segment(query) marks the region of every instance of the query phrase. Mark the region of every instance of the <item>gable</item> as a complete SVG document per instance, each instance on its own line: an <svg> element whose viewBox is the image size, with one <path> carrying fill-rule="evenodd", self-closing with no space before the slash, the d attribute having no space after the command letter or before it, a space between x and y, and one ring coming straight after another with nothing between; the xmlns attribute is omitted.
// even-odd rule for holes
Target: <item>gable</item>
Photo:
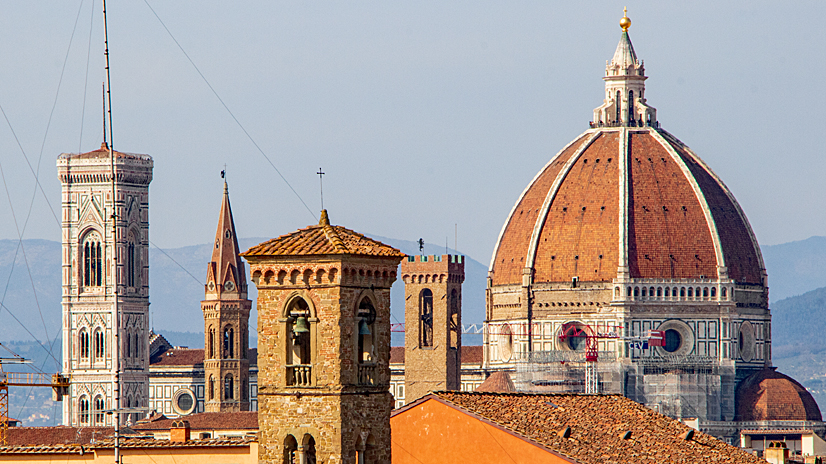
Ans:
<svg viewBox="0 0 826 464"><path fill-rule="evenodd" d="M431 397L419 403L415 403L395 413L391 418L392 446L392 464L416 464L424 462L464 463L492 463L505 462L521 464L552 463L571 463L575 461L565 458L523 437Z"/></svg>

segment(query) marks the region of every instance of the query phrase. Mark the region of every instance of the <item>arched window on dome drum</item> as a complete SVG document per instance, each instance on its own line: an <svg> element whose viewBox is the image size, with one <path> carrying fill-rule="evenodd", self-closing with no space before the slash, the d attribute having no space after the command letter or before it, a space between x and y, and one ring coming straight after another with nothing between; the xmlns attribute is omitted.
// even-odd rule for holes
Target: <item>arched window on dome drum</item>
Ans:
<svg viewBox="0 0 826 464"><path fill-rule="evenodd" d="M724 286L721 291L722 298L725 299L727 298L727 290Z"/></svg>
<svg viewBox="0 0 826 464"><path fill-rule="evenodd" d="M654 287L650 287L649 290L649 297L654 297L655 295L655 291Z"/></svg>
<svg viewBox="0 0 826 464"><path fill-rule="evenodd" d="M702 294L704 295L702 296L707 298L709 296L708 289L709 288L705 287L704 286L703 290Z"/></svg>
<svg viewBox="0 0 826 464"><path fill-rule="evenodd" d="M678 291L677 287L674 287L672 290L672 295L673 297L677 297L678 293ZM681 296L684 296L684 294L681 294Z"/></svg>
<svg viewBox="0 0 826 464"><path fill-rule="evenodd" d="M701 294L701 291L700 287L697 287L695 290L695 296L699 298Z"/></svg>
<svg viewBox="0 0 826 464"><path fill-rule="evenodd" d="M688 290L687 296L689 297L693 297L693 288L689 287Z"/></svg>
<svg viewBox="0 0 826 464"><path fill-rule="evenodd" d="M616 93L616 98L615 102L616 106L616 119L615 119L617 122L621 120L621 92L618 90Z"/></svg>
<svg viewBox="0 0 826 464"><path fill-rule="evenodd" d="M102 258L100 238L96 233L93 232L88 234L83 244L83 285L88 287L93 286L102 286Z"/></svg>
<svg viewBox="0 0 826 464"><path fill-rule="evenodd" d="M712 298L716 298L716 288L714 287L712 287L710 291L710 295Z"/></svg>
<svg viewBox="0 0 826 464"><path fill-rule="evenodd" d="M644 299L646 297L647 293L647 291L645 287L644 288L643 286L641 295Z"/></svg>
<svg viewBox="0 0 826 464"><path fill-rule="evenodd" d="M634 96L633 91L629 91L628 103L627 108L628 120L633 126L633 122L635 119L634 110L633 112L634 104Z"/></svg>
<svg viewBox="0 0 826 464"><path fill-rule="evenodd" d="M425 288L421 292L419 298L419 346L422 348L432 347L433 343L433 295L430 289Z"/></svg>
<svg viewBox="0 0 826 464"><path fill-rule="evenodd" d="M669 297L670 295L670 289L667 287L665 287L664 294L665 297Z"/></svg>
<svg viewBox="0 0 826 464"><path fill-rule="evenodd" d="M627 288L627 295L628 297L632 296L632 289L629 285Z"/></svg>
<svg viewBox="0 0 826 464"><path fill-rule="evenodd" d="M638 297L640 295L639 291L639 287L634 287L634 297Z"/></svg>

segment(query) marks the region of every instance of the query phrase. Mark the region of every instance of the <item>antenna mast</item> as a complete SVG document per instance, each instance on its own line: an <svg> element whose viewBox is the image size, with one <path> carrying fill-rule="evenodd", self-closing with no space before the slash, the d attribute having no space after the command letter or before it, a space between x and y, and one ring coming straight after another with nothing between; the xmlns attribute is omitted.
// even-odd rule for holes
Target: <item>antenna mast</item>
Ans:
<svg viewBox="0 0 826 464"><path fill-rule="evenodd" d="M112 223L112 254L115 265L113 277L112 275L115 331L113 335L115 356L115 382L113 390L114 402L114 450L115 464L120 464L120 442L119 438L120 412L120 352L119 333L121 325L118 303L118 292L117 265L118 255L117 244L118 240L117 221L117 207L115 172L115 163L113 143L110 63L109 59L108 36L108 24L106 10L106 0L103 0L104 46L106 82L104 86L105 92L104 107L108 102L108 112L104 116L104 129L106 124L106 118L108 114L109 138L108 146L110 159L110 164L112 211L111 217ZM106 142L105 137L106 131L104 130L104 142Z"/></svg>

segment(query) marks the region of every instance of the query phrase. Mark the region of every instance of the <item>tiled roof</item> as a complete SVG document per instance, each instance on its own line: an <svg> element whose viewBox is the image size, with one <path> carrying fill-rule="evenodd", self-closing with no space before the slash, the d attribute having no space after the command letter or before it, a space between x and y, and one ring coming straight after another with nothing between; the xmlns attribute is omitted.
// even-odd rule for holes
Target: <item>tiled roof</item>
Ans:
<svg viewBox="0 0 826 464"><path fill-rule="evenodd" d="M241 438L223 438L192 440L185 442L174 442L167 440L156 440L152 438L121 438L119 447L129 449L142 449L153 448L158 449L218 447L230 447L249 446L249 444L257 441L257 437L250 436ZM83 444L41 444L0 446L0 454L53 454L89 452L98 449L110 449L114 447L114 442L109 439L101 441L97 440L94 444L89 443Z"/></svg>
<svg viewBox="0 0 826 464"><path fill-rule="evenodd" d="M472 364L481 365L483 358L483 347L480 345L473 345L469 346L461 346L461 360L462 364ZM390 364L404 364L405 360L405 348L397 346L395 347L391 347L390 358Z"/></svg>
<svg viewBox="0 0 826 464"><path fill-rule="evenodd" d="M736 390L736 420L745 421L790 420L798 420L821 421L822 417L818 405L812 396L803 386L793 379L771 368L767 368L759 371L743 380Z"/></svg>
<svg viewBox="0 0 826 464"><path fill-rule="evenodd" d="M253 247L240 255L245 257L262 256L330 255L360 255L398 257L405 257L405 254L396 249L341 226L330 225L325 209L318 225L314 225L267 241Z"/></svg>
<svg viewBox="0 0 826 464"><path fill-rule="evenodd" d="M533 269L534 282L570 282L575 275L582 281L612 282L620 265L620 218L626 219L627 263L631 277L659 279L686 278L717 278L718 247L730 277L739 283L763 285L762 259L749 224L736 201L719 178L686 146L670 134L650 128L639 128L630 132L625 145L614 127L589 130L565 148L539 172L517 201L501 232L490 267L493 286L521 284L525 267ZM621 211L621 194L627 194L627 210Z"/></svg>
<svg viewBox="0 0 826 464"><path fill-rule="evenodd" d="M258 413L254 411L250 412L236 412L204 413L192 414L175 420L166 418L149 422L140 421L131 428L139 432L162 430L167 430L171 428L174 421L181 420L186 420L190 425L190 430L258 430Z"/></svg>
<svg viewBox="0 0 826 464"><path fill-rule="evenodd" d="M480 386L475 389L476 392L515 392L516 390L509 374L504 371L498 371L490 375Z"/></svg>
<svg viewBox="0 0 826 464"><path fill-rule="evenodd" d="M720 463L766 463L762 459L651 410L620 395L548 394L453 392L438 392L393 412L398 415L429 399L437 399L535 442L555 452L583 464L626 463L642 464L711 462ZM570 432L567 438L561 432L570 427ZM694 433L690 439L683 438L687 432Z"/></svg>
<svg viewBox="0 0 826 464"><path fill-rule="evenodd" d="M65 153L59 156L60 158L83 159L92 159L109 158L110 156L108 145L104 141L99 149L83 153ZM148 155L120 152L115 150L113 153L116 158L139 159L145 160L152 158Z"/></svg>
<svg viewBox="0 0 826 464"><path fill-rule="evenodd" d="M180 348L168 350L151 358L150 366L202 366L204 361L204 349L191 349ZM251 365L257 365L257 348L250 348L248 351L248 357Z"/></svg>
<svg viewBox="0 0 826 464"><path fill-rule="evenodd" d="M66 444L89 444L93 438L97 440L113 435L114 431L113 427L77 427L58 426L54 427L12 427L8 429L7 436L7 441L8 445L29 445L48 446Z"/></svg>

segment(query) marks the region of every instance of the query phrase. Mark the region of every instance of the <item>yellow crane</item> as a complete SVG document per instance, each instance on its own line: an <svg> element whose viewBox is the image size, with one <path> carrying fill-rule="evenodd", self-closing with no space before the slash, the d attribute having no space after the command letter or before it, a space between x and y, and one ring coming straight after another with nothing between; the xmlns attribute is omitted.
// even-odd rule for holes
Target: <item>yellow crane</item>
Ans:
<svg viewBox="0 0 826 464"><path fill-rule="evenodd" d="M21 358L0 358L0 418L2 418L0 425L0 445L6 445L8 428L10 418L9 413L9 400L8 389L10 386L33 387L51 387L53 390L53 401L62 401L64 395L68 395L69 382L69 378L60 374L4 372L2 368L3 364L19 364L28 363L28 361Z"/></svg>

